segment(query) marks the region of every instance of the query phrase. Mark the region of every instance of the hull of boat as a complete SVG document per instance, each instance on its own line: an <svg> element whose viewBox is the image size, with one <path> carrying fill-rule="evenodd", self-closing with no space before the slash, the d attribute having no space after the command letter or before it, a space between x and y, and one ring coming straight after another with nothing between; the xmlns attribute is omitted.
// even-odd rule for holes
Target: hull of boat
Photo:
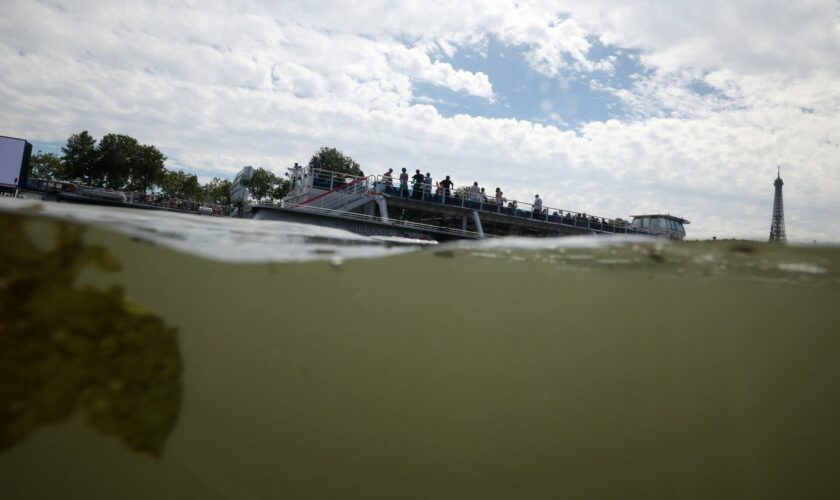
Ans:
<svg viewBox="0 0 840 500"><path fill-rule="evenodd" d="M249 216L256 220L275 220L309 224L345 230L365 236L377 236L406 238L426 240L445 241L455 239L461 239L465 237L448 234L444 231L436 232L433 228L421 229L401 226L399 222L387 222L379 220L363 220L339 214L310 213L302 211L273 206L258 205L251 207Z"/></svg>

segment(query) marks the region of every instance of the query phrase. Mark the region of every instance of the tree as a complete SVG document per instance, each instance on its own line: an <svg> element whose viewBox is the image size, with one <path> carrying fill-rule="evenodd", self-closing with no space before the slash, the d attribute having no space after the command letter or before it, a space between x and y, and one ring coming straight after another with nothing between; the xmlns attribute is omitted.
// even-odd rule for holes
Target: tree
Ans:
<svg viewBox="0 0 840 500"><path fill-rule="evenodd" d="M98 142L86 131L70 136L66 146L61 149L63 153L61 174L63 179L79 179L86 184L120 190L129 190L147 192L162 182L165 171L164 165L166 157L154 146L140 144L135 138L122 134L107 134Z"/></svg>
<svg viewBox="0 0 840 500"><path fill-rule="evenodd" d="M469 199L470 191L470 186L460 186L453 191L453 196L467 199L468 197Z"/></svg>
<svg viewBox="0 0 840 500"><path fill-rule="evenodd" d="M63 174L65 179L79 179L86 183L91 183L93 173L97 162L98 152L96 146L96 141L86 130L79 133L71 135L66 144L62 149L63 155L62 159L63 167Z"/></svg>
<svg viewBox="0 0 840 500"><path fill-rule="evenodd" d="M121 134L106 134L99 143L97 160L91 178L95 185L112 189L122 190L126 188L131 177L132 167L139 145L137 140L129 136Z"/></svg>
<svg viewBox="0 0 840 500"><path fill-rule="evenodd" d="M156 147L148 145L139 145L136 149L131 165L130 172L130 179L127 188L133 191L147 192L155 186L161 183L166 172L164 165L167 158Z"/></svg>
<svg viewBox="0 0 840 500"><path fill-rule="evenodd" d="M94 175L94 183L98 180L99 184L112 189L137 191L146 192L162 181L165 170L164 163L166 158L155 146L143 145L132 137L120 134L108 134L101 139L98 148L98 157Z"/></svg>
<svg viewBox="0 0 840 500"><path fill-rule="evenodd" d="M316 152L311 158L309 162L309 166L347 174L353 176L364 176L359 164L350 157L345 155L335 148L325 146Z"/></svg>
<svg viewBox="0 0 840 500"><path fill-rule="evenodd" d="M43 153L39 151L34 155L30 157L30 170L29 177L36 179L58 180L63 178L63 167L60 159L54 153Z"/></svg>
<svg viewBox="0 0 840 500"><path fill-rule="evenodd" d="M285 197L288 192L290 188L290 181L286 179L279 179L278 183L271 194L271 197L275 200L279 200Z"/></svg>
<svg viewBox="0 0 840 500"><path fill-rule="evenodd" d="M230 198L230 189L232 184L230 180L224 180L214 177L213 179L202 187L203 195L204 200L211 203L218 203L224 205L228 205L231 203Z"/></svg>
<svg viewBox="0 0 840 500"><path fill-rule="evenodd" d="M161 184L161 188L164 194L168 196L183 199L200 199L202 192L202 188L195 174L189 174L181 170L176 171L167 171L163 176Z"/></svg>
<svg viewBox="0 0 840 500"><path fill-rule="evenodd" d="M261 167L254 170L254 174L251 180L250 189L251 195L258 200L270 197L273 193L280 180L274 173Z"/></svg>

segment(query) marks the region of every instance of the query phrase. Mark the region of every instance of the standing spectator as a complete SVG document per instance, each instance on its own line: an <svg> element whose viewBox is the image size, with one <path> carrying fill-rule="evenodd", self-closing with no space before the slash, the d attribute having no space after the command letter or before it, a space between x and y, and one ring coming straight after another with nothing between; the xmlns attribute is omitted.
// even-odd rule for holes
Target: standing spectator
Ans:
<svg viewBox="0 0 840 500"><path fill-rule="evenodd" d="M480 199L482 203L486 203L487 201L487 197L485 192L485 188L482 187L480 193Z"/></svg>
<svg viewBox="0 0 840 500"><path fill-rule="evenodd" d="M409 177L407 171L405 167L403 167L401 173L399 177L400 185L400 196L407 196L408 190L408 183Z"/></svg>
<svg viewBox="0 0 840 500"><path fill-rule="evenodd" d="M533 205L533 212L536 216L542 212L542 200L537 193Z"/></svg>
<svg viewBox="0 0 840 500"><path fill-rule="evenodd" d="M415 174L412 177L412 190L413 190L412 194L413 198L422 198L421 194L422 188L424 181L424 176L421 174L419 169L417 169Z"/></svg>
<svg viewBox="0 0 840 500"><path fill-rule="evenodd" d="M445 180L440 182L440 184L444 189L444 196L449 197L454 184L450 179L449 175L445 176Z"/></svg>
<svg viewBox="0 0 840 500"><path fill-rule="evenodd" d="M389 168L389 170L384 174L383 175L383 179L385 187L385 191L387 192L391 192L393 188L393 178L392 176L393 172L393 168Z"/></svg>
<svg viewBox="0 0 840 500"><path fill-rule="evenodd" d="M480 199L481 191L479 186L478 185L477 181L470 187L469 191L469 195L470 201L473 201L478 202Z"/></svg>
<svg viewBox="0 0 840 500"><path fill-rule="evenodd" d="M502 206L502 205L504 201L503 193L498 186L495 191L495 198L497 206Z"/></svg>
<svg viewBox="0 0 840 500"><path fill-rule="evenodd" d="M430 195L432 191L432 180L431 176L429 172L428 171L426 175L424 178L424 195Z"/></svg>

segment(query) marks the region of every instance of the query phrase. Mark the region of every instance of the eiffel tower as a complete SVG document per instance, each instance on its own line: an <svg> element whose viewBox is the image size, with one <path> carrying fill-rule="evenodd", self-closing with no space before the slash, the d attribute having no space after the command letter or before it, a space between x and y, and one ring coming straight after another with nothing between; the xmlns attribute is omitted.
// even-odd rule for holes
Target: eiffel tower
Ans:
<svg viewBox="0 0 840 500"><path fill-rule="evenodd" d="M775 190L771 225L769 241L774 242L786 243L786 239L782 191L783 182L780 176L780 166L777 172L777 178L774 182Z"/></svg>

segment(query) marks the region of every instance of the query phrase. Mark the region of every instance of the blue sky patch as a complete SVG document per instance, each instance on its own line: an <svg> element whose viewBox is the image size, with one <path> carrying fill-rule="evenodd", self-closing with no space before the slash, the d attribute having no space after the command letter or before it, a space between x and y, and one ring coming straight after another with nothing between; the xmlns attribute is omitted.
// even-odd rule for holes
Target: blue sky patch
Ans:
<svg viewBox="0 0 840 500"><path fill-rule="evenodd" d="M558 77L548 77L531 69L526 61L527 46L506 45L491 37L483 47L460 50L450 58L443 56L439 60L450 63L454 68L487 74L496 95L496 102L490 102L483 98L464 94L424 82L414 82L415 102L433 104L444 117L463 114L493 118L514 118L558 126L564 129L572 129L591 121L600 121L628 116L621 101L609 93L592 85L590 81L595 80L604 86L619 88L631 88L635 78L649 73L638 62L638 52L622 50L607 46L593 39L589 55L595 62L614 56L614 72L578 72L571 68Z"/></svg>

